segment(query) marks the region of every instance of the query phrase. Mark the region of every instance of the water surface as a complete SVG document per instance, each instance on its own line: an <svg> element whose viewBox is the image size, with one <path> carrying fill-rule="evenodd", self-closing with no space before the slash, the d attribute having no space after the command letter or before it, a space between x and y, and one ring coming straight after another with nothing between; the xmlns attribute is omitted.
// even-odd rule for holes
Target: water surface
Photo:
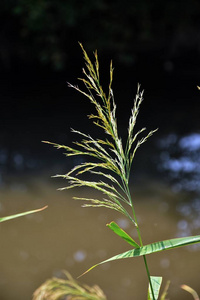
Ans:
<svg viewBox="0 0 200 300"><path fill-rule="evenodd" d="M66 182L54 179L50 183L45 176L29 180L25 179L17 182L10 182L10 185L1 189L0 194L1 215L7 215L21 211L38 208L48 204L48 209L42 212L22 218L0 224L1 240L1 264L0 287L0 299L5 300L15 299L24 300L30 299L35 289L47 279L53 276L61 276L61 270L66 269L75 277L94 264L112 256L130 249L129 245L122 241L105 226L109 222L114 220L136 239L136 231L128 221L121 215L110 210L89 208L81 208L81 202L72 200L72 191L56 191L57 186L63 186ZM199 233L199 207L200 203L199 199L192 200L188 193L181 191L175 192L168 186L154 181L150 182L144 179L143 184L133 187L132 191L139 222L142 233L144 244L165 239ZM109 263L100 266L81 278L82 282L90 285L97 284L102 288L109 299L146 299L147 280L142 257ZM199 260L200 250L198 246L191 246L147 256L152 275L163 275L164 284L171 279L169 299L189 299L190 295L180 289L180 285L184 283L190 285L199 292ZM73 192L82 196L88 194L86 190Z"/></svg>

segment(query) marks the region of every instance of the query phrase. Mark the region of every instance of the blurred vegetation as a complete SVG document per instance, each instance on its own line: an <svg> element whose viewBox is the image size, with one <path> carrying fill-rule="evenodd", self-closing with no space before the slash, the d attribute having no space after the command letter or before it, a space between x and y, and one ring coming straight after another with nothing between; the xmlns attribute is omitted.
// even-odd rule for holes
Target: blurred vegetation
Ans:
<svg viewBox="0 0 200 300"><path fill-rule="evenodd" d="M1 46L0 51L0 58L1 64L4 68L9 69L13 61L18 59L25 63L30 63L37 62L50 65L55 69L61 69L66 66L69 57L73 53L78 41L83 42L87 49L97 49L102 50L106 53L112 52L112 57L124 63L132 64L140 53L149 53L164 49L164 55L168 56L196 48L199 52L200 46L199 36L200 22L200 3L198 0L184 1L180 2L172 1L164 1L155 0L151 1L143 0L126 0L122 1L116 0L7 0L0 0L0 42Z"/></svg>
<svg viewBox="0 0 200 300"><path fill-rule="evenodd" d="M33 296L33 300L105 300L107 299L104 293L100 288L100 287L96 285L92 286L93 287L83 284L81 284L75 280L74 279L67 271L63 271L64 275L65 275L66 279L65 279L54 277L46 281L34 292Z"/></svg>

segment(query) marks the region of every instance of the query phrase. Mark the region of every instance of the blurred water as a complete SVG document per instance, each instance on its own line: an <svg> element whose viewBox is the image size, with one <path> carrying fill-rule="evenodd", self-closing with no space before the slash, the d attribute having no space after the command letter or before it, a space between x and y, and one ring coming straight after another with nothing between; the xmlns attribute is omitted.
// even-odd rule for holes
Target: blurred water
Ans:
<svg viewBox="0 0 200 300"><path fill-rule="evenodd" d="M184 220L179 221L178 226L179 224L180 235L190 234L195 231L198 234L200 227L200 134L194 132L183 136L179 136L176 134L170 134L164 137L158 141L158 145L160 149L160 158L159 171L164 174L170 184L170 185L175 193L180 193L184 192L189 194L190 198L189 202L183 200L177 205L176 209L182 216ZM199 247L199 245L196 245L195 248Z"/></svg>
<svg viewBox="0 0 200 300"><path fill-rule="evenodd" d="M200 133L191 133L184 136L179 136L176 134L170 134L162 138L158 143L160 150L160 160L161 162L160 167L160 171L166 171L167 176L173 183L173 188L176 190L184 190L189 191L200 192Z"/></svg>
<svg viewBox="0 0 200 300"><path fill-rule="evenodd" d="M80 203L71 199L73 195L88 195L88 191L66 191L62 192L55 190L59 187L63 186L65 182L53 179L50 184L45 175L31 180L25 178L11 182L0 189L0 212L1 216L41 207L45 205L49 206L46 211L8 222L2 223L0 227L1 241L0 299L5 300L16 299L25 300L29 299L36 288L48 278L56 275L60 276L61 270L66 269L75 277L79 275L94 264L131 248L110 231L105 225L113 219L132 236L137 239L135 230L129 222L121 215L110 210L86 208L82 208ZM200 209L198 197L194 198L184 191L175 191L166 185L153 180L148 182L145 178L143 184L134 186L132 192L144 243L148 243L165 239L181 236L198 234L200 225L199 218ZM104 291L109 299L146 299L147 280L142 259L136 258L106 264L95 269L80 279L83 283L92 284L98 284ZM199 260L200 250L198 246L192 246L147 256L152 275L163 275L165 284L167 280L171 280L169 299L189 299L188 295L180 289L180 284L184 283L190 285L199 291Z"/></svg>

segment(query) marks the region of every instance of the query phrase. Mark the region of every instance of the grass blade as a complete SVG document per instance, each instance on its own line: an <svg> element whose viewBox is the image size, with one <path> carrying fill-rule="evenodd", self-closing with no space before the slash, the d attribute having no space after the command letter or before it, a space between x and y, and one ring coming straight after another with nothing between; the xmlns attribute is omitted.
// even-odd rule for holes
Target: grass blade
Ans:
<svg viewBox="0 0 200 300"><path fill-rule="evenodd" d="M161 285L162 281L162 277L151 276L150 278L153 290L155 300L157 300L159 295ZM148 294L148 300L152 300L153 298L150 286L150 285L149 283Z"/></svg>
<svg viewBox="0 0 200 300"><path fill-rule="evenodd" d="M0 222L8 221L9 220L20 217L30 214L38 212L43 210L47 208L49 206L45 206L45 207L38 209L24 212L13 215L8 216L0 218Z"/></svg>
<svg viewBox="0 0 200 300"><path fill-rule="evenodd" d="M134 247L137 248L141 247L129 236L129 235L114 222L112 222L106 225L112 230L112 231L123 239L128 243Z"/></svg>
<svg viewBox="0 0 200 300"><path fill-rule="evenodd" d="M163 290L161 297L160 298L160 300L166 300L166 298L168 291L170 283L170 281L168 280L164 288L164 292Z"/></svg>
<svg viewBox="0 0 200 300"><path fill-rule="evenodd" d="M181 288L189 293L193 296L194 300L199 300L199 297L196 291L187 285L181 285Z"/></svg>
<svg viewBox="0 0 200 300"><path fill-rule="evenodd" d="M87 273L94 268L99 265L103 264L107 262L114 261L120 259L130 258L135 257L143 256L149 254L155 253L160 251L173 249L179 247L193 244L198 243L200 242L200 235L196 235L198 236L192 236L188 237L178 238L162 241L146 245L142 247L130 250L112 257L93 266L81 275L81 276Z"/></svg>

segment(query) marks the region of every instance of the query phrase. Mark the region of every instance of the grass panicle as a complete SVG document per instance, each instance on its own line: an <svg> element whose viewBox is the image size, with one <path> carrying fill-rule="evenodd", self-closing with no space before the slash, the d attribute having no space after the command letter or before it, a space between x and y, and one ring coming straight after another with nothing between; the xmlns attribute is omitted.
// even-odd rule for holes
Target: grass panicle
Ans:
<svg viewBox="0 0 200 300"><path fill-rule="evenodd" d="M107 137L105 139L93 138L88 134L72 129L72 132L77 134L83 139L74 143L75 147L71 147L48 142L58 149L64 149L66 156L88 156L90 160L75 166L67 174L61 175L56 175L56 177L61 177L67 179L69 184L67 187L61 188L61 190L77 187L90 187L100 192L105 196L101 199L85 198L74 198L87 202L82 206L87 207L103 207L115 210L125 215L135 225L138 235L140 246L143 246L142 240L137 221L129 186L129 178L134 156L137 150L156 130L151 131L140 139L139 135L145 131L145 127L135 133L135 126L140 107L143 100L143 91L140 91L140 86L139 84L129 120L127 135L127 140L124 146L118 132L116 113L116 105L112 89L113 73L112 60L110 64L110 77L107 95L104 91L100 83L99 64L97 50L94 54L94 64L90 59L81 43L80 45L83 52L85 63L85 70L83 67L83 78L78 78L86 88L82 89L77 86L68 83L68 85L87 97L95 108L96 113L87 116L94 122L92 123L103 131ZM81 175L86 173L94 175L100 178L96 181L82 179ZM145 256L144 255L145 266L153 297L152 300L155 300L153 289ZM133 218L129 213L127 208L131 207Z"/></svg>
<svg viewBox="0 0 200 300"><path fill-rule="evenodd" d="M90 157L92 161L86 161L74 167L66 175L56 175L56 177L61 177L67 179L69 184L67 187L62 188L60 190L84 186L93 188L103 193L107 197L100 200L88 198L81 198L81 200L90 201L90 204L85 204L84 207L104 207L113 209L124 214L135 224L135 220L130 216L124 205L132 206L132 199L131 199L128 186L130 173L133 160L136 151L156 130L151 131L144 137L138 140L138 136L146 129L144 128L135 133L134 132L136 121L139 111L140 106L143 100L143 91L140 91L140 85L138 85L137 93L134 102L129 121L126 145L123 146L121 137L119 138L116 114L116 106L112 89L113 71L112 60L110 64L110 75L109 86L107 96L100 83L99 64L97 50L94 54L94 64L90 59L81 43L80 45L83 52L85 63L85 68L83 72L84 77L78 79L85 85L85 90L71 84L67 84L87 97L94 106L97 114L92 114L87 117L93 120L94 125L102 129L108 137L103 140L98 138L93 138L88 134L72 129L72 132L79 135L83 140L74 142L75 148L48 142L58 149L64 149L66 156L78 156L78 155ZM85 173L88 173L99 176L101 180L95 181L87 181L79 177Z"/></svg>
<svg viewBox="0 0 200 300"><path fill-rule="evenodd" d="M54 277L50 279L45 282L34 292L33 296L33 300L61 300L65 299L72 300L106 300L106 297L100 287L96 285L91 287L87 285L81 284L77 281L66 271L64 271L64 273L66 277L66 279L62 279L60 278Z"/></svg>

